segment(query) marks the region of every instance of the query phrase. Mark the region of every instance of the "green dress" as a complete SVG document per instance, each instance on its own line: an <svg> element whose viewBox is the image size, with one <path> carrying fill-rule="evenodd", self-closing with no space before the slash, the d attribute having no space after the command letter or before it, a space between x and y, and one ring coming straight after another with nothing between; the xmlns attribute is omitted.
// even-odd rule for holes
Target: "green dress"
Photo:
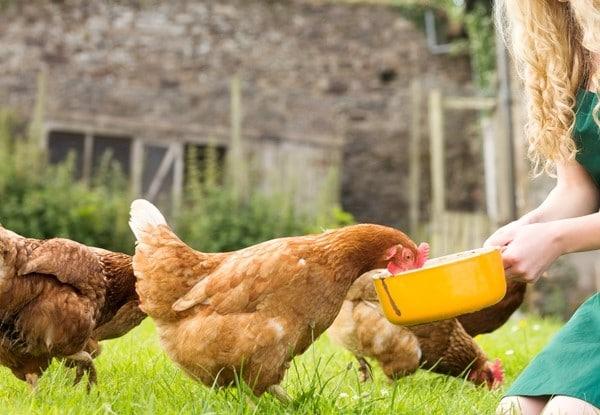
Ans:
<svg viewBox="0 0 600 415"><path fill-rule="evenodd" d="M585 302L550 342L532 361L508 390L506 396L548 396L561 395L579 398L600 408L600 293L597 293ZM581 90L577 96L577 106L574 136L578 149L576 159L589 173L595 182L600 186L600 129L593 119L593 110L598 102L598 96L592 92Z"/></svg>

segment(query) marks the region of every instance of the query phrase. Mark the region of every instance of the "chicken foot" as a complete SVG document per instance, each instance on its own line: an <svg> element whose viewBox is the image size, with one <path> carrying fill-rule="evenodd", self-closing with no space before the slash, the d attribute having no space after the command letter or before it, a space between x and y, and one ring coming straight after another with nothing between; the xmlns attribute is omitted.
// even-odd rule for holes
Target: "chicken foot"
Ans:
<svg viewBox="0 0 600 415"><path fill-rule="evenodd" d="M37 386L39 378L39 375L36 373L28 373L26 374L25 375L25 379L27 383L28 383L30 387L32 392L34 392L37 390Z"/></svg>
<svg viewBox="0 0 600 415"><path fill-rule="evenodd" d="M89 353L85 351L81 351L75 354L65 357L70 360L74 361L76 369L76 374L74 382L74 385L77 385L81 380L83 376L87 371L88 377L87 390L89 391L92 385L96 383L97 379L95 367L93 363L93 359Z"/></svg>
<svg viewBox="0 0 600 415"><path fill-rule="evenodd" d="M365 382L372 379L372 368L369 362L363 357L356 356L357 359L359 363L359 367L360 379L361 382Z"/></svg>
<svg viewBox="0 0 600 415"><path fill-rule="evenodd" d="M281 385L272 385L267 388L268 392L279 400L282 404L287 405L291 403L292 399Z"/></svg>

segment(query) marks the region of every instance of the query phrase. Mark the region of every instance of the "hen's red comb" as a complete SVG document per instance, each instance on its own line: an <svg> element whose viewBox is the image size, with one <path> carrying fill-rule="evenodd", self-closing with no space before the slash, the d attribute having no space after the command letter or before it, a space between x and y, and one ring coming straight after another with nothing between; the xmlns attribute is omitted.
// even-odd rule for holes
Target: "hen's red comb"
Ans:
<svg viewBox="0 0 600 415"><path fill-rule="evenodd" d="M422 267L424 265L427 260L429 256L430 250L429 244L428 244L424 242L417 247L417 253L416 264L418 268Z"/></svg>
<svg viewBox="0 0 600 415"><path fill-rule="evenodd" d="M501 385L504 381L504 372L503 367L501 361L497 358L490 366L490 367L494 381L497 385Z"/></svg>

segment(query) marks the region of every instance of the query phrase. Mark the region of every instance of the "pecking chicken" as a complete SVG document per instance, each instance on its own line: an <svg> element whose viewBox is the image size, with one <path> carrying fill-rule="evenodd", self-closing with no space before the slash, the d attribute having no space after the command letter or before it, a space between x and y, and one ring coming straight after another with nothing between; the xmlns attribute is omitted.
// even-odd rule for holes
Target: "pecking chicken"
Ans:
<svg viewBox="0 0 600 415"><path fill-rule="evenodd" d="M513 280L507 280L507 289L504 298L499 302L491 306L475 312L459 316L457 318L467 333L471 336L475 336L479 334L491 333L503 325L509 318L522 304L525 296L527 284L526 283Z"/></svg>
<svg viewBox="0 0 600 415"><path fill-rule="evenodd" d="M370 376L370 365L365 358L372 358L378 361L384 373L391 379L402 377L413 373L420 368L428 369L434 372L459 377L468 373L468 379L476 384L485 384L491 388L500 385L504 379L500 361L490 362L484 353L471 337L467 334L456 318L422 325L407 327L393 325L384 316L379 306L378 300L372 280L373 275L383 271L374 269L358 278L351 287L342 306L341 311L328 331L330 338L353 353L358 358L361 380L366 381Z"/></svg>
<svg viewBox="0 0 600 415"><path fill-rule="evenodd" d="M138 243L133 262L141 308L155 321L162 345L168 355L189 375L207 385L232 386L239 374L257 396L269 391L282 401L289 401L289 397L279 385L292 358L302 353L333 321L353 280L368 270L392 263L395 268L409 269L421 266L426 261L427 244L417 247L406 235L395 229L377 225L356 225L315 235L275 239L234 252L209 254L195 251L180 240L172 231L157 208L143 199L132 203L130 225Z"/></svg>
<svg viewBox="0 0 600 415"><path fill-rule="evenodd" d="M88 387L97 380L92 358L99 353L98 341L120 336L139 324L145 316L139 308L130 256L123 254L85 246L67 239L40 240L25 238L0 226L0 363L9 368L17 378L28 382L34 389L38 380L53 358L66 359L67 365L77 368L75 383L79 382L84 373L88 372Z"/></svg>

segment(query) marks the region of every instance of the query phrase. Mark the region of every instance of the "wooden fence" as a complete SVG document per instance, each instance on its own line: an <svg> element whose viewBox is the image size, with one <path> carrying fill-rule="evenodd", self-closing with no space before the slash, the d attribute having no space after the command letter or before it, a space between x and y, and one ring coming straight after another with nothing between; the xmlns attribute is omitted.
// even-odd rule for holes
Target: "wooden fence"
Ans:
<svg viewBox="0 0 600 415"><path fill-rule="evenodd" d="M503 209L499 205L504 192L499 189L499 177L503 177L503 162L501 152L496 151L498 146L497 133L494 128L493 115L497 106L495 98L479 97L458 97L444 96L440 90L434 89L430 91L428 100L430 161L431 191L431 210L430 221L424 228L419 225L419 199L420 177L419 152L421 131L418 107L421 108L422 86L416 81L412 87L413 109L412 135L409 148L411 163L409 177L411 201L410 210L410 219L412 231L418 234L426 233L425 238L431 242L432 256L438 256L479 247L498 223L502 221L500 217ZM480 116L484 154L486 202L487 207L486 212L465 212L448 210L446 204L447 172L445 166L446 153L445 148L446 141L444 123L445 110L476 111L484 115Z"/></svg>

